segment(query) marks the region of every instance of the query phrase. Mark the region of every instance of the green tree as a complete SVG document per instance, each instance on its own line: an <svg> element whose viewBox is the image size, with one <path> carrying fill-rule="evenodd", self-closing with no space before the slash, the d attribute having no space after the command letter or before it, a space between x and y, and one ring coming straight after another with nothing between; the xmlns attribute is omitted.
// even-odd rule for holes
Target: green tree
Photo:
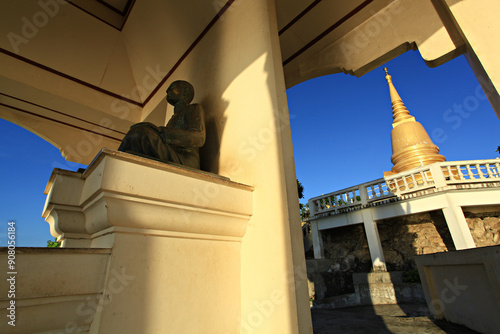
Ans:
<svg viewBox="0 0 500 334"><path fill-rule="evenodd" d="M305 198L304 197L303 193L304 189L304 188L300 181L298 179L296 180L297 182L298 195L299 199Z"/></svg>
<svg viewBox="0 0 500 334"><path fill-rule="evenodd" d="M47 247L52 248L56 248L61 246L61 242L58 242L56 237L54 240L55 241L47 240Z"/></svg>
<svg viewBox="0 0 500 334"><path fill-rule="evenodd" d="M309 208L308 204L305 204L299 203L300 207L300 213L301 219L302 221L309 217L310 216L309 212ZM304 187L298 179L297 180L297 185L298 195L299 199L305 198L304 197L303 193L304 191Z"/></svg>

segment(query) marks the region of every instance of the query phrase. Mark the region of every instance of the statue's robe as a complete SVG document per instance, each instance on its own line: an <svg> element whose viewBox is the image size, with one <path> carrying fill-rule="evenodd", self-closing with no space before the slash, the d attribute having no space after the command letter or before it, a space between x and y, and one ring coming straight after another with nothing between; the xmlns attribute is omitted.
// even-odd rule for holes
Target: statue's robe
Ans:
<svg viewBox="0 0 500 334"><path fill-rule="evenodd" d="M165 162L172 162L198 169L200 168L199 149L204 145L206 136L205 127L204 112L202 106L198 104L193 104L184 110L174 114L165 127L160 127L148 122L144 122L133 125L123 140L118 150L124 152L146 156Z"/></svg>

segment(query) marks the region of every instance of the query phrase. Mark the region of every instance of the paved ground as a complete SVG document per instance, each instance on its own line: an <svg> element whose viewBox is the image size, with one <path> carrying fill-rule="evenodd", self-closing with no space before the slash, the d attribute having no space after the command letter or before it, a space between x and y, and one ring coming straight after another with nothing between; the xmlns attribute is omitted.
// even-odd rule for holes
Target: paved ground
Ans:
<svg viewBox="0 0 500 334"><path fill-rule="evenodd" d="M353 334L357 333L366 334L413 334L417 333L436 334L476 334L478 333L462 326L449 323L445 321L432 321L429 317L428 308L423 304L401 304L399 305L386 305L370 306L346 308L333 310L313 309L312 314L314 334Z"/></svg>

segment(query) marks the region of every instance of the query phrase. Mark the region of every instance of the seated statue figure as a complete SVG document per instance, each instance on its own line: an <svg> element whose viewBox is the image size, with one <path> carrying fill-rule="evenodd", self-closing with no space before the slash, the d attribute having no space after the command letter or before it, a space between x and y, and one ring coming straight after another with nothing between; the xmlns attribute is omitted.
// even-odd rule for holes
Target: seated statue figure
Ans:
<svg viewBox="0 0 500 334"><path fill-rule="evenodd" d="M198 169L200 168L199 149L204 145L206 134L205 129L204 112L202 106L198 104L190 104L194 96L194 87L188 82L179 80L172 83L167 90L167 94L166 99L168 103L174 106L174 113L166 126L157 126L148 122L143 122L134 124L124 138L118 150L129 153L149 157L166 162L172 162Z"/></svg>

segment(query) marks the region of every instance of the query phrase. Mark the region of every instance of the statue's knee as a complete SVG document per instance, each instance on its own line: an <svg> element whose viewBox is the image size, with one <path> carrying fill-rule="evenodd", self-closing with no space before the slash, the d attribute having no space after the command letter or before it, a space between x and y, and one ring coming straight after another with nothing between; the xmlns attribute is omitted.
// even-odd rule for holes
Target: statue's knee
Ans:
<svg viewBox="0 0 500 334"><path fill-rule="evenodd" d="M147 131L148 129L144 127L135 127L131 129L130 129L126 136L132 139L138 139L143 138L143 137L148 135L149 131Z"/></svg>

